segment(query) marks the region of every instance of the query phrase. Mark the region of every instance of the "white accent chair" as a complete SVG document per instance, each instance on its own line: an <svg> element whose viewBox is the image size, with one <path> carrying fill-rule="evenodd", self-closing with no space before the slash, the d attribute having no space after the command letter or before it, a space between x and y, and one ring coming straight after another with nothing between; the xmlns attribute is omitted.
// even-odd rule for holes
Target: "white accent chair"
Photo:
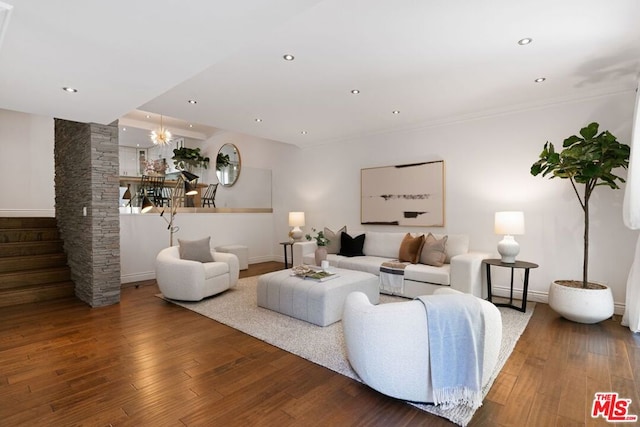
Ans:
<svg viewBox="0 0 640 427"><path fill-rule="evenodd" d="M433 402L429 355L429 343L427 319L423 303L417 300L402 302L372 305L363 293L353 292L347 296L342 320L348 359L352 367L365 384L386 395L400 399L415 402ZM479 298L485 318L484 351L482 386L486 385L495 369L502 340L502 323L500 311L493 304ZM450 289L440 289L433 294L449 294L460 292Z"/></svg>
<svg viewBox="0 0 640 427"><path fill-rule="evenodd" d="M199 301L206 297L220 293L236 285L239 277L239 261L235 254L211 251L214 262L203 263L198 261L184 260L180 258L178 245L163 249L156 257L156 281L164 297L171 299L186 301Z"/></svg>

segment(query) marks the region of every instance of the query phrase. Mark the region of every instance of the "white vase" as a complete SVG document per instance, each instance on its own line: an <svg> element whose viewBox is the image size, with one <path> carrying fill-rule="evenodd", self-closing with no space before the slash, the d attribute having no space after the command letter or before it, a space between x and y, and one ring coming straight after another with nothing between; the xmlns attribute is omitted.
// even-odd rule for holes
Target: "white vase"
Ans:
<svg viewBox="0 0 640 427"><path fill-rule="evenodd" d="M563 285L559 283L563 281L553 281L549 289L548 303L551 308L566 319L580 323L591 324L600 322L609 318L614 314L614 303L612 293L610 288L604 285L602 289L585 289L581 287L572 287Z"/></svg>

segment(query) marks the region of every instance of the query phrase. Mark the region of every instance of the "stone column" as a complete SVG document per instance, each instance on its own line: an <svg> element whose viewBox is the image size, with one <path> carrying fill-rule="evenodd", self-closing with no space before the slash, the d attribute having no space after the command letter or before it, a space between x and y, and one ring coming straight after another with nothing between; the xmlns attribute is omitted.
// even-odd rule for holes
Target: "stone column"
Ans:
<svg viewBox="0 0 640 427"><path fill-rule="evenodd" d="M73 122L55 118L55 204L57 220L75 287L77 297L94 307L118 303L120 299L120 286L119 191L119 160L117 123L106 125Z"/></svg>

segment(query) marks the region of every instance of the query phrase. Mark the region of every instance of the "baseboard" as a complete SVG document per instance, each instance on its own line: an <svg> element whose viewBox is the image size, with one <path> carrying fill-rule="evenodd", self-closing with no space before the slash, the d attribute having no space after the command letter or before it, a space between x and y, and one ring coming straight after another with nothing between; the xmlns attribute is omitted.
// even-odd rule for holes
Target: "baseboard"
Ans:
<svg viewBox="0 0 640 427"><path fill-rule="evenodd" d="M0 217L55 217L55 209L0 209Z"/></svg>
<svg viewBox="0 0 640 427"><path fill-rule="evenodd" d="M527 294L527 301L539 302L543 303L548 304L548 293L546 292L535 291L529 290ZM504 298L508 298L509 296L510 289L505 287L496 287L492 286L492 295ZM619 315L623 315L625 310L625 303L614 302L614 314ZM514 289L513 295L514 299L522 300L522 290Z"/></svg>
<svg viewBox="0 0 640 427"><path fill-rule="evenodd" d="M121 283L128 283L155 279L155 272L151 271L153 272L147 272L137 273L126 275L121 275Z"/></svg>

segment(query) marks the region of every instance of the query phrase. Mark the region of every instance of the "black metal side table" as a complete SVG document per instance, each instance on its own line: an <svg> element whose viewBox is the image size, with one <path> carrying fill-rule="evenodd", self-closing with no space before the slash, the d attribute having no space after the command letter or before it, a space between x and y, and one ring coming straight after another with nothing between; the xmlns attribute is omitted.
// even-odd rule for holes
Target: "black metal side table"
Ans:
<svg viewBox="0 0 640 427"><path fill-rule="evenodd" d="M492 297L491 266L510 268L511 270L510 290L509 303L494 303L496 306L509 307L524 312L526 311L526 307L528 288L529 270L533 268L537 268L538 264L522 261L515 261L515 263L504 263L499 259L484 259L482 263L486 265L486 272L488 292L488 301L493 303ZM513 305L514 269L524 269L525 273L523 286L522 301L521 307Z"/></svg>
<svg viewBox="0 0 640 427"><path fill-rule="evenodd" d="M289 267L288 259L287 246L291 246L291 266L293 266L293 244L296 242L292 242L286 241L288 242L280 242L280 245L283 245L284 251L284 257L285 269L288 269Z"/></svg>

